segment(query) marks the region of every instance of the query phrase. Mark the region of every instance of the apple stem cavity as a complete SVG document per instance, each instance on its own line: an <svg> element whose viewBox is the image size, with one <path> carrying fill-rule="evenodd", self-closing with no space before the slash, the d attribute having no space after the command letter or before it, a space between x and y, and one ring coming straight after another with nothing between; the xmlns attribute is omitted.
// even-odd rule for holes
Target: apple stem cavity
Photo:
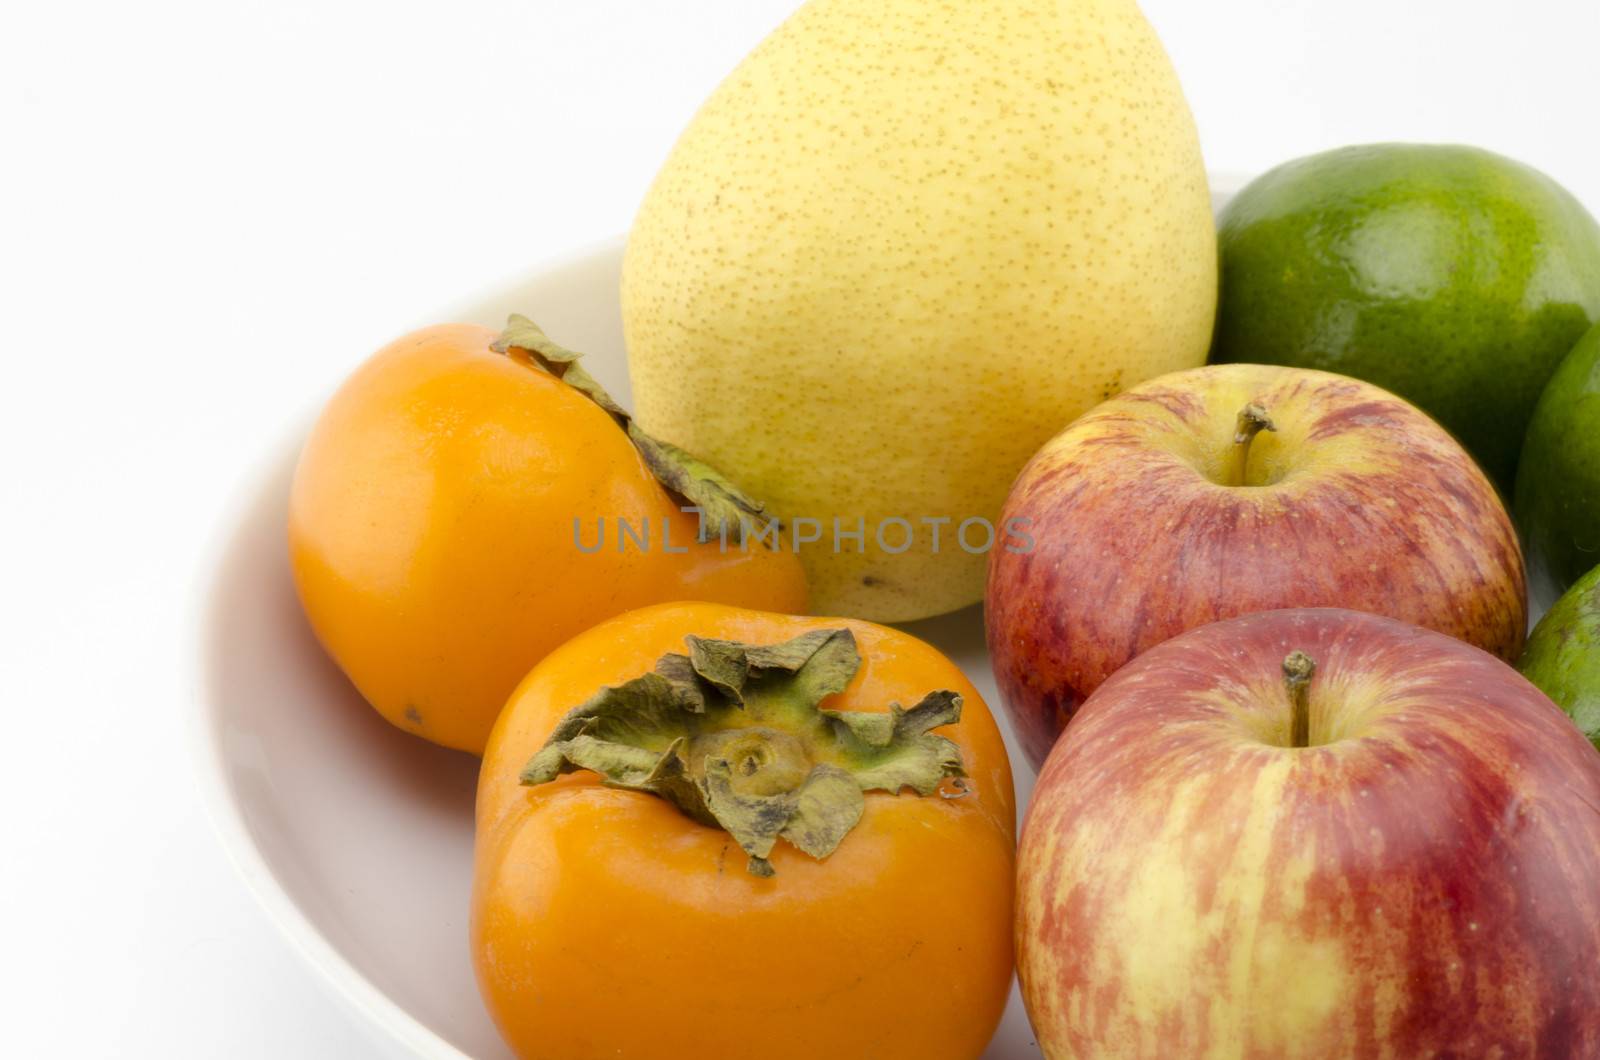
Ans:
<svg viewBox="0 0 1600 1060"><path fill-rule="evenodd" d="M1316 662L1304 652L1297 650L1290 653L1284 660L1283 670L1291 706L1290 747L1303 748L1310 746L1310 723L1309 690L1311 681L1316 669Z"/></svg>
<svg viewBox="0 0 1600 1060"><path fill-rule="evenodd" d="M1277 429L1264 406L1256 402L1250 402L1239 412L1236 422L1236 428L1231 447L1225 459L1223 473L1223 485L1232 487L1247 486L1247 469L1251 445L1257 434L1262 430L1273 431Z"/></svg>

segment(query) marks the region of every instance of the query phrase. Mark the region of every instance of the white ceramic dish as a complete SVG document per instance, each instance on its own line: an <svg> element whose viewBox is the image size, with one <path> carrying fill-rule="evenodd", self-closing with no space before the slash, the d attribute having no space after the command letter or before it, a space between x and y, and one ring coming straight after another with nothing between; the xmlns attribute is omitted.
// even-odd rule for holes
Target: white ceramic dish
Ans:
<svg viewBox="0 0 1600 1060"><path fill-rule="evenodd" d="M195 735L203 792L221 838L248 885L275 922L341 1000L360 1013L381 1047L396 1056L490 1060L510 1057L480 1003L471 972L466 937L476 759L434 747L392 728L369 709L317 646L300 613L289 575L283 534L288 481L304 430L297 430L271 450L242 492L217 549L198 616L201 686ZM628 395L617 292L622 243L619 238L531 274L524 280L436 316L499 326L510 311L528 313L562 343L587 353L586 366L624 403ZM952 655L999 713L977 607L905 627ZM1039 1055L1016 991L987 1057L1008 1060ZM1025 805L1034 778L1008 733L1020 805ZM1218 178L1214 184L1231 191L1241 182Z"/></svg>

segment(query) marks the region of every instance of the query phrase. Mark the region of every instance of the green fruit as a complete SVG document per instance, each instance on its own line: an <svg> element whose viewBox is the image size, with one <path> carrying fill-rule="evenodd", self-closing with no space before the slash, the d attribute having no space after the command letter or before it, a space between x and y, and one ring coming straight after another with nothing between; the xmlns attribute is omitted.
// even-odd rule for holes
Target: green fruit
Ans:
<svg viewBox="0 0 1600 1060"><path fill-rule="evenodd" d="M1457 146L1388 144L1347 148L1287 163L1254 181L1230 203L1219 219L1223 290L1212 360L1281 364L1339 372L1375 383L1419 405L1457 435L1504 491L1509 494L1521 444L1540 392L1566 352L1600 317L1600 225L1566 190L1533 168L1485 151Z"/></svg>
<svg viewBox="0 0 1600 1060"><path fill-rule="evenodd" d="M1516 512L1528 542L1531 564L1540 577L1550 579L1563 589L1600 562L1600 327L1588 333L1562 363L1546 387L1533 416L1525 443L1516 481Z"/></svg>
<svg viewBox="0 0 1600 1060"><path fill-rule="evenodd" d="M1600 567L1595 567L1567 592L1534 628L1519 665L1521 672L1569 714L1588 738L1600 748Z"/></svg>

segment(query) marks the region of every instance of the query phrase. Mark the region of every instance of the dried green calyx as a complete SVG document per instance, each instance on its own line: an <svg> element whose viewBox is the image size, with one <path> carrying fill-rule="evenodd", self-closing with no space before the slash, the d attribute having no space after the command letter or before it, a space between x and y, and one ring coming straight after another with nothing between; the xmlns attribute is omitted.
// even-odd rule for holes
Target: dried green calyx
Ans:
<svg viewBox="0 0 1600 1060"><path fill-rule="evenodd" d="M697 821L727 831L747 854L749 871L762 877L774 874L768 857L779 837L819 860L832 852L863 815L865 791L936 793L945 779L965 777L959 748L931 730L960 720L962 697L951 691L933 691L908 710L892 703L887 713L826 710L819 703L848 686L861 661L850 630L825 628L773 646L688 637L689 654L665 654L652 671L620 685L606 688L567 714L520 774L523 785L538 785L575 770L593 770L608 785L660 796Z"/></svg>
<svg viewBox="0 0 1600 1060"><path fill-rule="evenodd" d="M764 527L778 523L761 505L714 468L678 447L654 438L643 431L632 418L579 363L582 355L554 343L533 321L515 313L490 348L505 355L514 349L524 352L531 362L585 395L612 416L641 455L654 477L672 494L698 509L700 517L697 539L702 543L717 539L725 532L734 543L742 542L747 522L760 522Z"/></svg>

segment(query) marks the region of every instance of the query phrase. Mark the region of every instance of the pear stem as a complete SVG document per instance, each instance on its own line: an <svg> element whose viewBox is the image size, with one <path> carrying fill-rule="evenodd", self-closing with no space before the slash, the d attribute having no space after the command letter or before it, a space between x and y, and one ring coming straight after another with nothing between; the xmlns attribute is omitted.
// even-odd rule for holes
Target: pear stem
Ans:
<svg viewBox="0 0 1600 1060"><path fill-rule="evenodd" d="M1238 414L1233 443L1224 461L1223 485L1234 487L1244 486L1247 482L1247 467L1251 445L1256 435L1262 430L1276 431L1276 427L1264 406L1256 402L1250 402Z"/></svg>
<svg viewBox="0 0 1600 1060"><path fill-rule="evenodd" d="M1316 668L1316 662L1306 653L1296 650L1287 656L1282 666L1291 706L1291 721L1290 746L1296 748L1308 748L1310 741L1310 731L1309 687Z"/></svg>

